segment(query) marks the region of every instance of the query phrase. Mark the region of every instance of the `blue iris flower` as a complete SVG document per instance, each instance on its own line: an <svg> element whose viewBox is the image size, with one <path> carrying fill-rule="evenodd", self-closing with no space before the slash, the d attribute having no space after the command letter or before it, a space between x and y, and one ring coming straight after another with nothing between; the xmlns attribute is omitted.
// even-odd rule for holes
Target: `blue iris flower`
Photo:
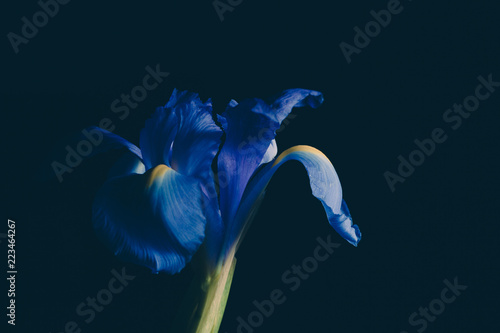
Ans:
<svg viewBox="0 0 500 333"><path fill-rule="evenodd" d="M148 267L155 272L178 273L198 252L206 272L213 272L211 283L222 274L227 274L217 289L223 289L233 270L224 268L234 266L234 255L274 173L287 161L296 160L303 164L308 174L313 195L321 201L330 224L345 240L356 246L361 237L358 227L353 225L349 211L343 199L339 178L329 159L317 149L307 146L295 146L277 156L276 131L294 107L319 107L323 101L322 93L310 90L291 89L266 102L259 99L247 99L239 103L231 101L222 115L214 115L210 99L204 104L195 93L174 91L167 104L157 109L140 134L140 149L122 138L104 130L95 128L104 135L106 147L126 147L129 151L113 166L108 180L99 191L93 204L93 224L99 238L122 260ZM213 313L203 320L213 321L217 315ZM214 323L208 331L216 331Z"/></svg>

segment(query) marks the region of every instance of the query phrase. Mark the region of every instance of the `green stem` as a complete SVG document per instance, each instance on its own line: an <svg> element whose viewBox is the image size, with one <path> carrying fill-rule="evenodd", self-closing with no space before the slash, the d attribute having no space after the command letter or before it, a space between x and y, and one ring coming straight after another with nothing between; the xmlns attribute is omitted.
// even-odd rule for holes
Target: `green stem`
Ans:
<svg viewBox="0 0 500 333"><path fill-rule="evenodd" d="M174 324L172 332L179 333L217 333L221 323L230 289L231 284L236 262L233 251L220 267L206 276L196 276L193 281L181 307L179 314Z"/></svg>

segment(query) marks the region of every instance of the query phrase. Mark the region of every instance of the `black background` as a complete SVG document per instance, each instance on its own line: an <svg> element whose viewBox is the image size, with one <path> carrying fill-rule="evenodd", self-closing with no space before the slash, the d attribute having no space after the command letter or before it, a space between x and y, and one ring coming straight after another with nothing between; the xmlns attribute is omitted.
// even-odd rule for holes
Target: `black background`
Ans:
<svg viewBox="0 0 500 333"><path fill-rule="evenodd" d="M13 332L62 332L66 322L76 320L83 332L167 332L193 271L188 268L176 276L152 275L148 270L118 261L95 237L90 220L92 198L105 179L108 168L120 154L116 151L84 162L61 183L41 180L50 169L51 155L63 146L67 137L105 118L113 119L116 133L137 144L141 127L157 106L165 104L174 87L198 92L203 99L211 97L216 110L221 112L231 98L268 97L287 88L300 87L324 92L325 102L320 109L299 109L277 138L280 151L297 144L308 144L321 150L332 160L343 185L344 197L364 236L357 249L349 245L329 227L320 203L311 196L306 173L298 163L285 165L270 184L267 197L237 256L238 262L229 300L220 332L236 332L238 316L246 318L253 309L252 300L266 300L273 289L283 289L288 300L254 332L417 332L408 322L409 315L440 296L444 278L469 287L428 326L425 332L498 332L499 293L498 280L498 196L500 91L496 91L455 131L441 119L444 111L474 92L479 74L500 81L499 10L489 1L404 1L402 10L348 65L338 45L343 41L353 44L355 26L363 27L371 19L370 10L386 9L387 1L353 1L349 2L245 0L220 21L210 1L114 2L71 1L15 55L6 35L10 32L20 33L23 16L30 17L40 9L34 0L5 4L2 10L2 91L4 216L17 222L17 324ZM415 148L413 139L425 139L438 126L445 130L449 138L392 193L383 176L384 171L396 172L399 154L407 157ZM107 286L113 268L122 269L137 277L88 325L74 312L78 304ZM329 235L342 246L292 293L282 281L281 274L313 253L317 238ZM146 66L156 66L172 74L122 121L110 110L111 102L143 81ZM7 305L6 291L0 291L2 309ZM2 313L1 331L10 330ZM1 250L6 253L6 242L2 239Z"/></svg>

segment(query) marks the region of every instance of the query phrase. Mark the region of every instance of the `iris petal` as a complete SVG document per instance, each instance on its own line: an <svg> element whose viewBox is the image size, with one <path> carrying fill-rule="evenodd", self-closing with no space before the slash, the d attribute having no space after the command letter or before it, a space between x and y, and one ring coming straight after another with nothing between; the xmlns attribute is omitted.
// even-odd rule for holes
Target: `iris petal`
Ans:
<svg viewBox="0 0 500 333"><path fill-rule="evenodd" d="M323 101L322 94L315 91L300 89L293 89L285 91L268 103L258 99L247 99L239 104L232 100L227 109L219 119L226 133L226 139L218 158L218 163L220 190L221 213L226 224L231 221L236 211L248 181L257 168L263 163L275 157L277 150L272 144L276 134L275 132L279 127L281 123L291 111L293 107L307 106L318 107Z"/></svg>
<svg viewBox="0 0 500 333"><path fill-rule="evenodd" d="M285 151L271 164L258 171L254 178L251 180L243 197L241 205L235 217L235 222L228 234L226 250L239 238L244 228L249 214L253 211L255 202L259 201L265 191L267 185L276 171L287 161L294 160L301 162L306 169L309 177L312 193L322 203L328 218L330 225L345 239L350 243L356 246L361 238L361 234L358 226L352 224L352 219L346 204L342 198L342 190L340 182L334 167L326 156L318 150L309 146L295 146Z"/></svg>
<svg viewBox="0 0 500 333"><path fill-rule="evenodd" d="M146 172L145 166L140 158L130 152L125 152L113 165L110 169L108 173L108 179L115 177L121 177L126 176L132 174L142 174Z"/></svg>
<svg viewBox="0 0 500 333"><path fill-rule="evenodd" d="M276 140L272 140L269 146L260 163L260 165L267 163L273 160L277 154L278 149L277 146Z"/></svg>
<svg viewBox="0 0 500 333"><path fill-rule="evenodd" d="M322 103L324 99L322 93L317 91L301 89L290 89L284 91L276 97L272 99L271 106L273 110L276 110L276 117L280 123L290 114L291 110L295 107L301 107L308 106L314 108L319 107Z"/></svg>
<svg viewBox="0 0 500 333"><path fill-rule="evenodd" d="M164 165L160 165L143 174L134 174L123 177L116 177L107 181L96 196L93 207L93 221L94 227L100 239L122 260L142 265L150 268L154 271L164 271L172 274L181 270L191 258L203 241L206 221L203 211L203 193L198 179L183 175Z"/></svg>
<svg viewBox="0 0 500 333"><path fill-rule="evenodd" d="M80 136L80 140L91 140L93 144L93 148L90 154L85 157L90 157L110 150L115 149L125 148L138 157L142 159L142 154L140 149L136 146L125 139L119 136L108 131L95 126L92 126L85 129ZM87 134L83 134L84 131Z"/></svg>
<svg viewBox="0 0 500 333"><path fill-rule="evenodd" d="M79 162L81 157L82 158L89 158L102 153L117 149L127 149L130 155L135 155L139 160L142 159L142 154L139 148L125 139L113 133L95 126L90 126L81 131L80 133L72 135L66 139L66 150L58 149L49 157L54 161L49 165L53 168L50 169L50 174L48 173L49 169L42 169L38 176L44 179L56 176L62 181L62 175L66 172L72 172L70 171L64 171L60 173L61 170L54 168L56 167L52 164L60 161L64 161L68 164L68 154L70 147L73 151L72 155L76 153ZM80 153L80 149L85 150ZM71 159L75 159L74 155Z"/></svg>
<svg viewBox="0 0 500 333"><path fill-rule="evenodd" d="M262 160L275 134L275 130L279 128L279 123L269 106L260 99L246 100L234 107L229 107L223 115L225 122L226 139L218 157L218 173L220 192L221 213L226 224L230 221L236 210L246 185L249 179Z"/></svg>
<svg viewBox="0 0 500 333"><path fill-rule="evenodd" d="M163 107L158 108L152 118L147 121L145 127L141 133L140 145L143 152L145 165L148 169L160 164L164 164L185 175L208 179L212 161L219 148L222 131L213 120L211 102L202 103L197 94L174 90L168 103Z"/></svg>
<svg viewBox="0 0 500 333"><path fill-rule="evenodd" d="M213 184L205 184L202 188L204 192L203 201L203 211L206 217L205 240L205 249L207 257L206 263L208 264L211 269L215 269L221 258L222 244L224 233L224 225L220 213L217 193Z"/></svg>
<svg viewBox="0 0 500 333"><path fill-rule="evenodd" d="M169 157L172 144L178 128L178 119L176 114L170 108L158 107L156 111L152 117L146 121L145 125L140 134L140 147L142 152L144 164L148 170L151 168L161 164L164 164L170 167L170 161Z"/></svg>
<svg viewBox="0 0 500 333"><path fill-rule="evenodd" d="M207 220L206 232L210 236L206 248L212 263L217 259L220 252L221 237L223 229L211 166L220 145L223 132L213 119L211 100L203 103L195 93L174 90L168 102L164 107L158 108L152 118L146 122L146 126L141 133L141 148L143 152L145 165L148 169L160 164L165 164L184 176L190 176L200 179L203 192L202 201L202 208Z"/></svg>
<svg viewBox="0 0 500 333"><path fill-rule="evenodd" d="M183 174L206 179L211 179L211 165L214 158L219 149L223 132L215 122L212 115L212 105L210 100L203 104L196 93L182 92L178 93L174 91L171 100L166 106L174 108L179 120L179 127L173 143L171 161L173 168Z"/></svg>

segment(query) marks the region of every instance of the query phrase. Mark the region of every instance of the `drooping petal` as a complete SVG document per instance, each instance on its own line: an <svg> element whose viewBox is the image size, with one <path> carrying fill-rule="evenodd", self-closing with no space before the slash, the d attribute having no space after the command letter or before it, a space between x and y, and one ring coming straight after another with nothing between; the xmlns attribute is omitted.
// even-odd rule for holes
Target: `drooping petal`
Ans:
<svg viewBox="0 0 500 333"><path fill-rule="evenodd" d="M223 219L226 224L232 220L249 179L262 162L272 160L276 154L277 150L273 145L273 141L276 135L276 131L282 122L295 106L305 106L318 107L323 101L322 94L315 91L300 89L291 89L284 92L268 103L258 99L248 99L238 104L233 100L219 119L226 133L226 139L218 158L218 163L221 211Z"/></svg>
<svg viewBox="0 0 500 333"><path fill-rule="evenodd" d="M287 161L294 160L301 162L305 167L309 177L312 193L322 203L331 226L345 239L350 243L356 246L361 238L361 234L358 226L352 224L352 219L346 204L342 198L342 190L340 182L334 167L326 156L318 150L309 146L295 146L282 153L274 162L269 164L257 172L248 185L230 231L227 235L226 242L226 251L238 240L244 228L249 215L252 213L255 204L262 196L269 182L276 171Z"/></svg>
<svg viewBox="0 0 500 333"><path fill-rule="evenodd" d="M181 270L196 252L203 240L206 221L203 211L203 195L199 180L179 173L165 165L160 165L143 174L133 174L123 177L115 177L106 182L97 195L93 207L93 221L94 227L100 239L122 260L149 267L154 271L163 271L173 274Z"/></svg>

